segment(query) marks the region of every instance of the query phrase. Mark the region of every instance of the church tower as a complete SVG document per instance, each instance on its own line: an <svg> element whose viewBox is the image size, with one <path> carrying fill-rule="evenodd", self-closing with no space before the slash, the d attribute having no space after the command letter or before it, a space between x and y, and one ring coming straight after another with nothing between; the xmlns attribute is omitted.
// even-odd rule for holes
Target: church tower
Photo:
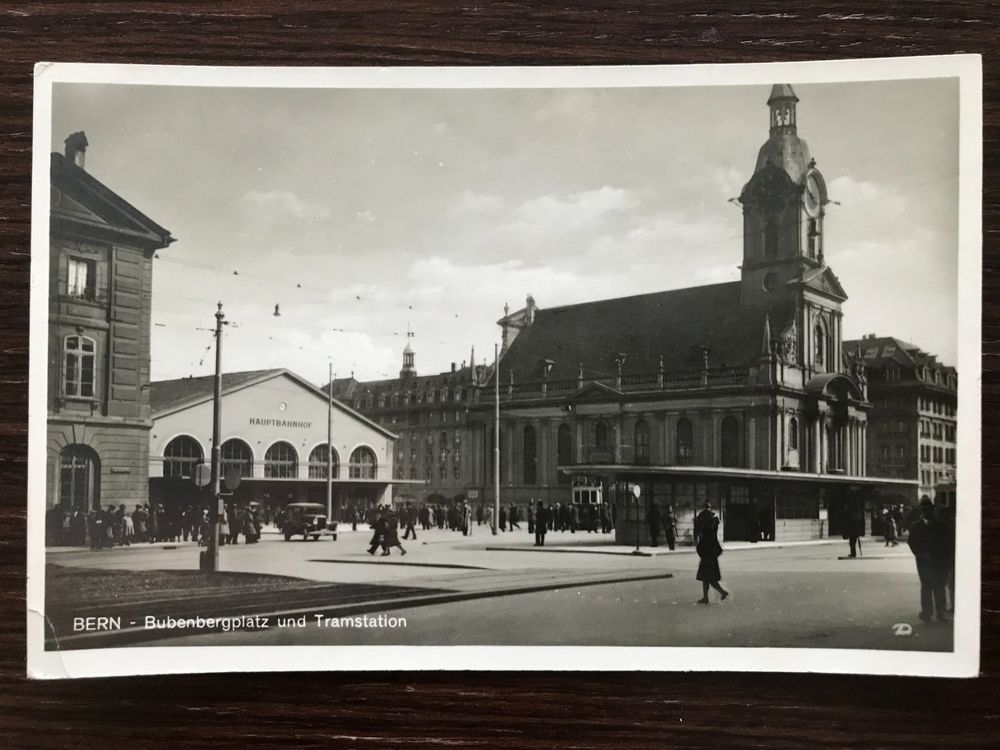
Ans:
<svg viewBox="0 0 1000 750"><path fill-rule="evenodd" d="M399 375L400 379L412 378L416 376L414 360L414 352L411 346L410 341L414 334L408 327L407 334L407 343L403 351L403 363Z"/></svg>
<svg viewBox="0 0 1000 750"><path fill-rule="evenodd" d="M774 84L767 102L770 120L769 137L759 151L753 175L741 192L739 201L743 208L744 226L741 300L744 306L777 308L772 320L786 319L779 310L795 309L792 331L778 332L796 343L788 357L814 373L840 371L842 356L840 349L840 307L846 296L833 273L824 264L824 216L828 199L826 186L806 143L797 133L797 105L799 100L790 84Z"/></svg>

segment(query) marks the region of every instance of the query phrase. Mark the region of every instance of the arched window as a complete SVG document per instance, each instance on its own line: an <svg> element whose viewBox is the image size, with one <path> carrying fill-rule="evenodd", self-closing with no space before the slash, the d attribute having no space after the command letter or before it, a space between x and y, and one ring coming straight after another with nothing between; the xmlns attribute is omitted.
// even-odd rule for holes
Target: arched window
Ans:
<svg viewBox="0 0 1000 750"><path fill-rule="evenodd" d="M643 419L636 423L634 431L635 459L637 463L648 463L650 454L650 443L649 426Z"/></svg>
<svg viewBox="0 0 1000 750"><path fill-rule="evenodd" d="M765 224L764 231L764 258L774 258L778 256L779 252L779 234L777 221L773 219L768 219Z"/></svg>
<svg viewBox="0 0 1000 750"><path fill-rule="evenodd" d="M189 436L183 435L171 440L164 449L163 466L163 477L191 478L194 474L195 467L203 462L204 458L202 449L197 441Z"/></svg>
<svg viewBox="0 0 1000 750"><path fill-rule="evenodd" d="M788 445L790 450L799 450L799 440L797 419L793 417L789 420L788 435Z"/></svg>
<svg viewBox="0 0 1000 750"><path fill-rule="evenodd" d="M721 465L724 467L736 467L740 465L740 447L739 434L740 430L738 420L731 415L724 418L721 424Z"/></svg>
<svg viewBox="0 0 1000 750"><path fill-rule="evenodd" d="M269 478L296 478L298 474L297 459L297 454L293 446L286 442L280 441L269 447L264 456L264 477Z"/></svg>
<svg viewBox="0 0 1000 750"><path fill-rule="evenodd" d="M561 466L567 466L574 464L572 437L571 428L566 424L561 424L558 429L557 434L557 463ZM559 471L558 480L559 484L570 484L571 478L569 475Z"/></svg>
<svg viewBox="0 0 1000 750"><path fill-rule="evenodd" d="M96 352L96 345L94 340L85 336L72 335L64 338L63 363L63 396L79 398L93 398L95 394Z"/></svg>
<svg viewBox="0 0 1000 750"><path fill-rule="evenodd" d="M241 440L234 438L223 443L221 447L221 454L222 474L224 478L232 469L238 469L240 478L253 478L253 455L249 446Z"/></svg>
<svg viewBox="0 0 1000 750"><path fill-rule="evenodd" d="M525 484L535 484L537 477L537 462L536 435L534 427L529 425L524 427L523 436L523 479Z"/></svg>
<svg viewBox="0 0 1000 750"><path fill-rule="evenodd" d="M825 360L826 346L826 335L822 324L818 323L815 328L814 335L814 362L817 369L823 368Z"/></svg>
<svg viewBox="0 0 1000 750"><path fill-rule="evenodd" d="M601 420L594 423L594 449L597 451L605 451L609 450L609 433L607 424Z"/></svg>
<svg viewBox="0 0 1000 750"><path fill-rule="evenodd" d="M327 479L327 464L329 455L328 444L320 444L313 449L308 458L308 478ZM332 478L337 478L339 473L339 457L335 448L332 454ZM402 462L402 449L399 449L399 461Z"/></svg>
<svg viewBox="0 0 1000 750"><path fill-rule="evenodd" d="M86 512L100 507L100 462L96 453L87 446L74 444L64 447L60 454L60 484L59 501L62 508L67 511L75 509Z"/></svg>
<svg viewBox="0 0 1000 750"><path fill-rule="evenodd" d="M377 472L377 461L374 453L368 446L360 446L351 453L349 465L349 477L352 479L375 479ZM431 467L428 463L428 473Z"/></svg>
<svg viewBox="0 0 1000 750"><path fill-rule="evenodd" d="M681 418L678 422L676 428L677 462L681 464L691 464L693 457L693 430L691 422L685 418Z"/></svg>

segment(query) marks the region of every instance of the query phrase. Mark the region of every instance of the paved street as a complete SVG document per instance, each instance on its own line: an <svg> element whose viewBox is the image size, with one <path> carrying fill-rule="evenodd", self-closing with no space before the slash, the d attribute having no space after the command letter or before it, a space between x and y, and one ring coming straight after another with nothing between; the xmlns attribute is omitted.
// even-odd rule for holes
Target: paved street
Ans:
<svg viewBox="0 0 1000 750"><path fill-rule="evenodd" d="M418 542L406 542L407 556L371 557L365 552L368 531L342 532L338 541L286 542L271 533L258 545L223 548L223 564L226 570L296 576L328 583L402 587L427 594L391 603L374 595L364 607L355 602L339 611L336 602L320 600L303 608L300 595L293 611L308 614L309 627L180 636L151 642L160 645L412 644L738 646L862 648L937 650L951 649L951 625L923 626L916 617L920 589L911 556L905 546L888 549L873 540L864 545L864 559L840 560L847 544L730 545L721 559L724 583L734 593L727 602L697 605L701 585L694 579L698 556L689 548L637 557L595 535L552 534L544 551L534 549L527 531L492 536L479 526L470 538L439 530L421 532ZM196 566L198 548L191 545L150 546L99 552L63 551L50 555L50 562L65 566L113 569L182 569ZM384 614L406 619L406 628L319 628L312 623L312 610L331 616ZM894 636L896 623L912 624L912 636Z"/></svg>

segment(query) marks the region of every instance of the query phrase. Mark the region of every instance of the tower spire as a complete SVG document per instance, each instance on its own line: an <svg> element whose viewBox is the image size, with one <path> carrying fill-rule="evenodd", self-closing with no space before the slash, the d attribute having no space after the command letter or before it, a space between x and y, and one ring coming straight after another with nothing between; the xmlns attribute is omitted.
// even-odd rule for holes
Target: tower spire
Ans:
<svg viewBox="0 0 1000 750"><path fill-rule="evenodd" d="M414 335L408 322L407 327L407 342L403 352L403 364L400 373L400 378L415 377L416 373L414 361L414 352L411 346L410 341Z"/></svg>

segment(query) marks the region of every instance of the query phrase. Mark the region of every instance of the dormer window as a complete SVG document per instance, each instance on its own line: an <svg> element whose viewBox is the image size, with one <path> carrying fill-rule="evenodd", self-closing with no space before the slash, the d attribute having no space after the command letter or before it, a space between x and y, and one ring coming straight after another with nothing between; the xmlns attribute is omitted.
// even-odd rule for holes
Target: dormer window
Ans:
<svg viewBox="0 0 1000 750"><path fill-rule="evenodd" d="M96 296L96 263L92 260L70 257L67 264L67 295L72 298L94 300Z"/></svg>

